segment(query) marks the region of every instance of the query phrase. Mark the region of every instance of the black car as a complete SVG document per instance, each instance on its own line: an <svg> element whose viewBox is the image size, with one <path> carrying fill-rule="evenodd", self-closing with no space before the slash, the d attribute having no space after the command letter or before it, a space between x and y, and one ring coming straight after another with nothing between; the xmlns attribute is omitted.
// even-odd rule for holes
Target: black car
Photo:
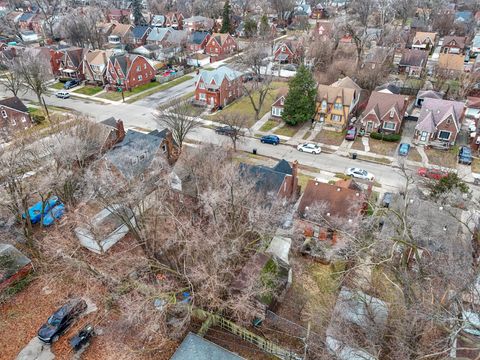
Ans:
<svg viewBox="0 0 480 360"><path fill-rule="evenodd" d="M71 300L56 311L49 318L46 323L42 325L38 331L37 336L40 340L46 343L51 343L57 340L60 335L73 324L73 323L78 316L86 310L87 306L86 302L81 299Z"/></svg>
<svg viewBox="0 0 480 360"><path fill-rule="evenodd" d="M79 85L80 84L80 80L76 79L74 79L67 81L64 85L64 89L69 89Z"/></svg>
<svg viewBox="0 0 480 360"><path fill-rule="evenodd" d="M81 348L89 342L91 338L94 334L94 330L93 325L89 324L83 328L77 335L70 339L70 344L72 348L76 351L80 350Z"/></svg>
<svg viewBox="0 0 480 360"><path fill-rule="evenodd" d="M221 135L234 136L237 132L238 130L233 127L229 126L224 126L220 127L217 127L215 130L216 133Z"/></svg>

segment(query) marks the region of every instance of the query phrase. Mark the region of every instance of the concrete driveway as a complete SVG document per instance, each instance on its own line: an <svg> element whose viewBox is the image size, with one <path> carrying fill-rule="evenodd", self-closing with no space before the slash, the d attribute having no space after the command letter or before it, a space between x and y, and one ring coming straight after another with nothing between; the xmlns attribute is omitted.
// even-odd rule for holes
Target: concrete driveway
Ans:
<svg viewBox="0 0 480 360"><path fill-rule="evenodd" d="M53 360L55 357L51 351L51 347L41 341L36 337L34 337L21 352L17 355L16 360Z"/></svg>

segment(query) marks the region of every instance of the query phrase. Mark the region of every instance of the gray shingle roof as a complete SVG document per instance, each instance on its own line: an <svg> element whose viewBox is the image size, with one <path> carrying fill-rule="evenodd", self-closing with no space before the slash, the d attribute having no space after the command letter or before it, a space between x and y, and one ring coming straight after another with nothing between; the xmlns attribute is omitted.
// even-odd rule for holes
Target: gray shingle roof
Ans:
<svg viewBox="0 0 480 360"><path fill-rule="evenodd" d="M19 98L14 96L14 97L7 98L2 100L0 100L0 105L2 105L16 110L21 112L28 113L28 109L27 108Z"/></svg>
<svg viewBox="0 0 480 360"><path fill-rule="evenodd" d="M151 164L162 143L165 138L168 131L164 130L161 132L155 131L147 134L131 130L128 130L123 141L119 143L105 155L105 159L118 169L127 179L132 179L143 173Z"/></svg>
<svg viewBox="0 0 480 360"><path fill-rule="evenodd" d="M188 333L173 355L170 360L243 360L243 358L201 337L193 333Z"/></svg>
<svg viewBox="0 0 480 360"><path fill-rule="evenodd" d="M281 160L275 167L271 168L259 165L252 165L241 163L240 166L240 171L242 176L252 178L255 183L256 189L261 192L277 195L280 190L286 175L292 175L292 169L286 160Z"/></svg>
<svg viewBox="0 0 480 360"><path fill-rule="evenodd" d="M241 76L243 74L240 72L232 69L226 66L222 66L212 71L201 71L199 80L202 79L205 83L210 84L213 79L216 85L220 85L224 78L227 77L227 79L231 81Z"/></svg>
<svg viewBox="0 0 480 360"><path fill-rule="evenodd" d="M430 98L425 98L422 104L422 108L418 120L416 127L417 130L432 133L434 132L438 124L450 116L452 116L458 127L459 125L459 121L462 115L464 107L464 102Z"/></svg>

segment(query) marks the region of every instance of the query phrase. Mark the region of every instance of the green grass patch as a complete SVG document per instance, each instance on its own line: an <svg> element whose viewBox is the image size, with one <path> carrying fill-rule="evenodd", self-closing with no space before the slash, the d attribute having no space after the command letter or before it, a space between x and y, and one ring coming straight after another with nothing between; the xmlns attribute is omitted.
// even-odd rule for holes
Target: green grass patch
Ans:
<svg viewBox="0 0 480 360"><path fill-rule="evenodd" d="M73 91L73 93L81 94L89 96L92 96L98 93L103 90L103 88L98 86L90 86L88 85Z"/></svg>
<svg viewBox="0 0 480 360"><path fill-rule="evenodd" d="M233 116L238 115L245 116L249 119L249 123L248 127L251 127L255 122L255 112L248 96L245 96L236 100L220 111L215 114L208 116L209 120L218 121L224 116ZM266 96L259 113L259 118L263 117L266 113L270 112L272 103L277 99L281 88L285 88L289 85L285 82L277 82L271 82L271 89ZM253 97L256 103L258 103L258 93L254 93Z"/></svg>
<svg viewBox="0 0 480 360"><path fill-rule="evenodd" d="M279 122L271 119L268 120L268 121L264 123L260 129L260 131L265 132L267 132L271 130L275 127L279 125Z"/></svg>
<svg viewBox="0 0 480 360"><path fill-rule="evenodd" d="M57 90L61 90L64 89L64 83L58 82L56 83L55 83L49 86L49 87Z"/></svg>
<svg viewBox="0 0 480 360"><path fill-rule="evenodd" d="M364 155L359 154L357 155L358 159L368 161L380 163L385 164L391 164L391 160L381 157L375 157Z"/></svg>
<svg viewBox="0 0 480 360"><path fill-rule="evenodd" d="M181 77L163 84L155 83L160 84L155 87L150 89L142 90L144 92L138 91L128 96L139 94L126 101L128 103L133 103L144 98L149 96L157 92L164 91L173 87L189 80L193 79L193 75L186 75ZM193 92L185 95L185 96L193 97Z"/></svg>
<svg viewBox="0 0 480 360"><path fill-rule="evenodd" d="M285 124L285 125L275 131L274 130L274 134L290 137L294 136L297 133L301 127L301 126L296 125L298 126L293 127L289 125Z"/></svg>

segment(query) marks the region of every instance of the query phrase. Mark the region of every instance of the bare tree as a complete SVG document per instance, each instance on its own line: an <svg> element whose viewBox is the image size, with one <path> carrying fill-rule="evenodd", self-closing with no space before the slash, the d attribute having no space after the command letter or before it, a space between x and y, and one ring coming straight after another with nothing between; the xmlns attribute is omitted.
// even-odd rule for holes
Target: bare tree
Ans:
<svg viewBox="0 0 480 360"><path fill-rule="evenodd" d="M159 125L166 127L171 131L173 136L179 147L181 149L186 138L193 130L201 125L198 119L190 99L177 99L167 105L159 106L155 115L155 119Z"/></svg>
<svg viewBox="0 0 480 360"><path fill-rule="evenodd" d="M276 12L279 19L281 21L286 25L288 20L285 15L294 10L295 4L295 0L269 0L270 2L271 8Z"/></svg>
<svg viewBox="0 0 480 360"><path fill-rule="evenodd" d="M105 41L104 36L97 25L101 20L101 13L99 8L88 8L86 9L74 9L72 13L63 18L61 29L62 29L62 36L70 41L74 45L81 47L90 47L96 49L101 49Z"/></svg>
<svg viewBox="0 0 480 360"><path fill-rule="evenodd" d="M17 72L17 76L21 77L26 87L31 90L36 94L39 104L43 104L42 97L46 90L46 82L54 77L52 76L50 64L47 63L45 59L39 56L35 56L32 52L25 50L23 54L19 58L17 66L13 69Z"/></svg>
<svg viewBox="0 0 480 360"><path fill-rule="evenodd" d="M2 65L9 71L5 75L4 80L2 84L5 89L13 94L13 96L17 96L24 87L23 82L23 78L18 70L18 58L14 58L10 60L6 59L2 61Z"/></svg>
<svg viewBox="0 0 480 360"><path fill-rule="evenodd" d="M35 3L43 17L44 23L47 28L47 33L50 38L54 38L54 26L58 19L57 19L62 9L62 0L35 0Z"/></svg>
<svg viewBox="0 0 480 360"><path fill-rule="evenodd" d="M375 2L372 0L354 0L351 5L355 10L355 15L354 15L359 24L365 29L367 28L369 23L369 19L375 7Z"/></svg>
<svg viewBox="0 0 480 360"><path fill-rule="evenodd" d="M245 132L248 125L248 118L243 114L239 114L235 113L226 115L221 113L218 121L231 128L227 130L226 134L230 139L232 143L234 152L236 152L238 143L243 137Z"/></svg>

